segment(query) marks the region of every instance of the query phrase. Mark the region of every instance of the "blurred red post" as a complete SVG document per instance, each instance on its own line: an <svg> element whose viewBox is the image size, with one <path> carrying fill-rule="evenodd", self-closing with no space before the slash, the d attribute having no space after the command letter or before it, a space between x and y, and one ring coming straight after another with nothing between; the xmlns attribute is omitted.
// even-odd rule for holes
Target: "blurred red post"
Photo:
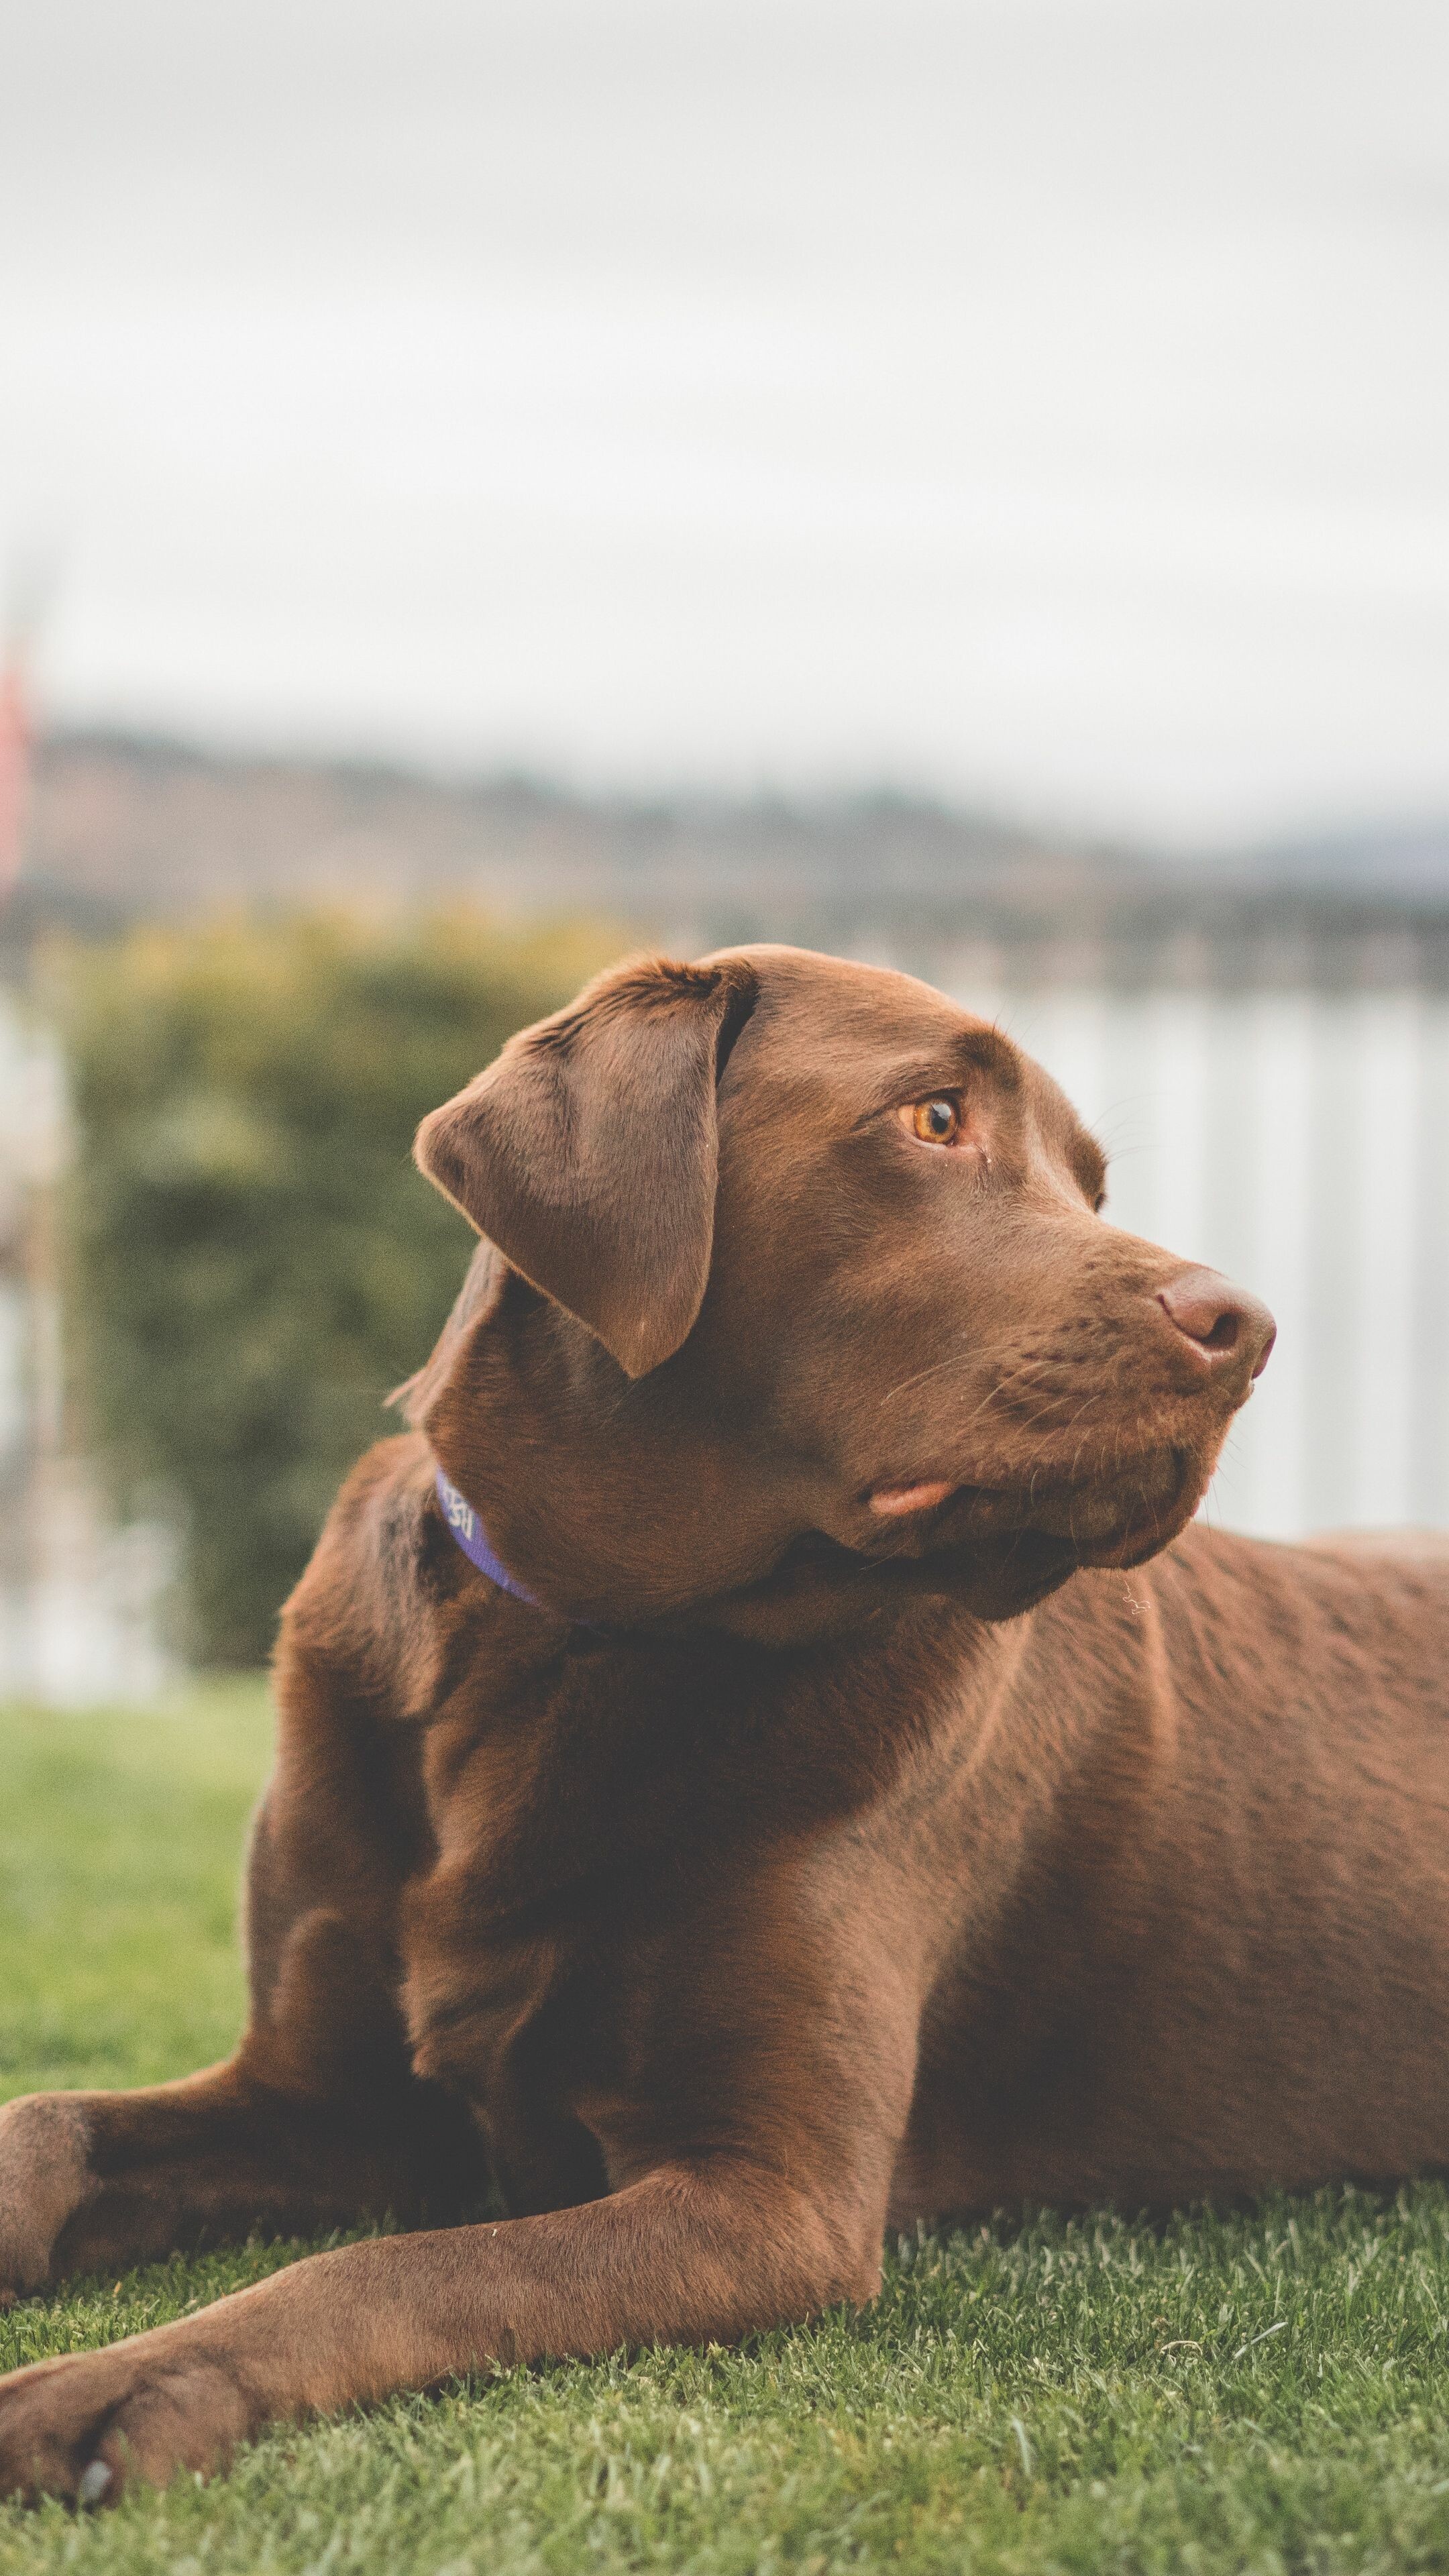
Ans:
<svg viewBox="0 0 1449 2576"><path fill-rule="evenodd" d="M18 651L12 647L0 672L0 903L6 899L14 885L21 865L33 733L23 665Z"/></svg>

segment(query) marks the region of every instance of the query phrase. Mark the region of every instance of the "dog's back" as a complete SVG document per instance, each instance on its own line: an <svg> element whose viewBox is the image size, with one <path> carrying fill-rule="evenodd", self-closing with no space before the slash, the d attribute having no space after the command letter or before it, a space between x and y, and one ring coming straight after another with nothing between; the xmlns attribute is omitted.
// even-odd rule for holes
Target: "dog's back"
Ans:
<svg viewBox="0 0 1449 2576"><path fill-rule="evenodd" d="M939 2206L1111 2198L1131 2206L1348 2175L1388 2177L1449 2163L1449 1541L1430 1535L1283 1546L1211 1532L1196 1525L1152 1564L1125 1575L1089 1574L1034 1613L1032 1641L999 1714L986 1798L999 1837L1014 1832L1013 1804L1030 1818L1016 1875L989 1918L963 1909L960 1946L932 2003L923 2054L938 2098L922 2099L899 2181ZM1026 1797L1012 1786L1023 1746L1050 1744L1056 1773Z"/></svg>

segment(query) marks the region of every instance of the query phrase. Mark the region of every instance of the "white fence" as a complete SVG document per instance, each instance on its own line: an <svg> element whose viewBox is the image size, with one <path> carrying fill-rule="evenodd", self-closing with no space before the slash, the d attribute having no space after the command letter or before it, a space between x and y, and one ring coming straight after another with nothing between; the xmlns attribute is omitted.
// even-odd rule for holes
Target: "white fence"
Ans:
<svg viewBox="0 0 1449 2576"><path fill-rule="evenodd" d="M1108 1219L1224 1271L1269 1300L1280 1331L1270 1366L1234 1431L1205 1509L1224 1525L1285 1537L1340 1525L1449 1525L1449 992L1408 953L1367 946L1357 961L1337 951L1326 972L1235 991L1203 978L1114 988L1111 978L1043 980L1030 950L978 951L907 962L1000 1023L1056 1075L1110 1154Z"/></svg>
<svg viewBox="0 0 1449 2576"><path fill-rule="evenodd" d="M18 1696L58 1705L153 1698L174 1668L161 1631L160 1608L175 1567L170 1531L153 1521L118 1529L86 1461L73 1453L64 1399L59 1294L56 1278L54 1195L70 1144L60 1050L42 1022L0 985L0 1698Z"/></svg>

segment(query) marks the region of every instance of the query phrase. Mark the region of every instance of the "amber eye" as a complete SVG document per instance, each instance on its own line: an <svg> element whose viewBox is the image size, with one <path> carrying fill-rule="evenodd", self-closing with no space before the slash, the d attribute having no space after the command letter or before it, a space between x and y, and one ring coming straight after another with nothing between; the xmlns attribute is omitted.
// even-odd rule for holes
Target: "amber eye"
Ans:
<svg viewBox="0 0 1449 2576"><path fill-rule="evenodd" d="M960 1108L956 1100L945 1094L915 1103L909 1113L913 1134L922 1141L939 1145L950 1144L960 1128Z"/></svg>

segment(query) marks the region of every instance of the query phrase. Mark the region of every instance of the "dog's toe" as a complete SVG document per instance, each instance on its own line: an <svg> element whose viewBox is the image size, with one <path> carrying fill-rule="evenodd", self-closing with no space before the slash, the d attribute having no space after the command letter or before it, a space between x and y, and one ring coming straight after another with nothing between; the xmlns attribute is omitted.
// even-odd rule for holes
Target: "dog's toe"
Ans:
<svg viewBox="0 0 1449 2576"><path fill-rule="evenodd" d="M165 2485L179 2469L207 2472L225 2462L238 2441L255 2428L255 2408L224 2360L203 2352L165 2353L145 2338L97 2353L71 2356L33 2366L0 2383L0 2493L33 2502L48 2494L88 2507L113 2505L131 2482Z"/></svg>
<svg viewBox="0 0 1449 2576"><path fill-rule="evenodd" d="M25 2096L0 2108L0 2308L50 2286L52 2253L61 2230L96 2189L89 2163L87 2126L81 2097L62 2095Z"/></svg>

